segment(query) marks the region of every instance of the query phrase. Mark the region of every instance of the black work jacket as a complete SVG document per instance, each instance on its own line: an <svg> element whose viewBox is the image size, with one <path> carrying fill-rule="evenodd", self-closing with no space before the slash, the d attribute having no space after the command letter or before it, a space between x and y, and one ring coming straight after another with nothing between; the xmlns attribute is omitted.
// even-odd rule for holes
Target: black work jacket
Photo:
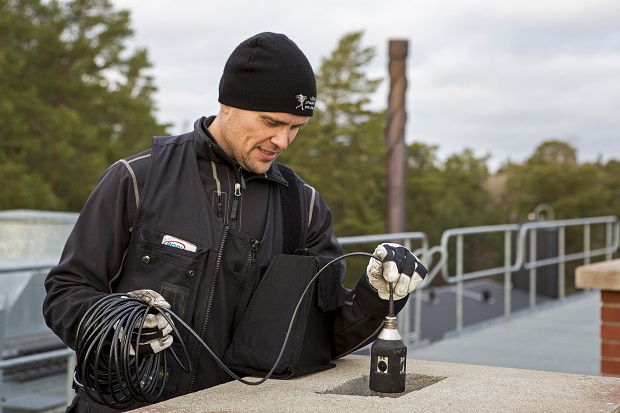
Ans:
<svg viewBox="0 0 620 413"><path fill-rule="evenodd" d="M51 270L45 282L47 292L43 314L51 329L71 348L75 348L77 327L85 311L106 293L150 289L160 292L172 306L172 310L200 334L216 355L221 358L230 342L233 323L237 311L244 306L242 291L254 288L260 274L276 255L284 252L282 189L295 184L300 198L300 247L323 256L336 257L343 253L332 231L331 212L320 195L297 176L289 183L275 163L263 176L242 171L223 151L206 130L213 118L201 118L195 124L194 131L179 136L155 138L151 150L117 162L105 172L85 205L68 240L58 265ZM378 333L388 304L378 298L363 275L354 290L343 289L344 304L333 310L331 346L331 358L340 357L370 342ZM162 400L209 387L232 380L197 343L186 336L184 340L188 346L193 369L190 375L173 366ZM191 248L183 250L163 245L162 241L167 235L191 244Z"/></svg>

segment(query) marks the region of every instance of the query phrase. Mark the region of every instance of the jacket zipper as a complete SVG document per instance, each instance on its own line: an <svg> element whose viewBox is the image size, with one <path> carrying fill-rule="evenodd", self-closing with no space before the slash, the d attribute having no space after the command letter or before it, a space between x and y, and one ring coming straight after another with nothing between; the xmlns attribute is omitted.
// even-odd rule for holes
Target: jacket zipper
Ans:
<svg viewBox="0 0 620 413"><path fill-rule="evenodd" d="M234 198L232 202L232 205L230 217L231 221L235 223L234 228L238 229L236 223L241 195L241 190L246 189L246 185L245 181L241 167L238 168L238 172L234 175L239 178L234 186Z"/></svg>
<svg viewBox="0 0 620 413"><path fill-rule="evenodd" d="M215 289L218 279L221 266L222 256L229 230L229 226L225 226L217 256L215 269L207 304L204 320L200 336L204 341L210 314L210 313L214 297ZM192 392L195 384L198 369L198 365L202 349L202 346L198 346L198 348L195 360L190 383L189 392Z"/></svg>
<svg viewBox="0 0 620 413"><path fill-rule="evenodd" d="M239 305L248 280L252 273L253 265L256 261L256 252L260 243L260 242L252 238L250 241L250 247L248 255L246 259L246 263L244 269L237 294L233 303L233 309L230 321L228 337L230 338L232 335L235 322L235 318L239 309L238 307Z"/></svg>

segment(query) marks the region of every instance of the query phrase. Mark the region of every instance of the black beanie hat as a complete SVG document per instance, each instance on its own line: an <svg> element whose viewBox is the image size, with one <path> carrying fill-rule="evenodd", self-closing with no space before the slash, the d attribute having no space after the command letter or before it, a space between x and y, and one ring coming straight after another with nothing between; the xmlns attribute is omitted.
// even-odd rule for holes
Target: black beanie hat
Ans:
<svg viewBox="0 0 620 413"><path fill-rule="evenodd" d="M306 57L293 41L283 34L265 32L256 35L242 42L233 52L226 63L219 87L219 102L226 105L247 110L266 112L283 112L303 116L312 116L316 98L316 80L311 66Z"/></svg>

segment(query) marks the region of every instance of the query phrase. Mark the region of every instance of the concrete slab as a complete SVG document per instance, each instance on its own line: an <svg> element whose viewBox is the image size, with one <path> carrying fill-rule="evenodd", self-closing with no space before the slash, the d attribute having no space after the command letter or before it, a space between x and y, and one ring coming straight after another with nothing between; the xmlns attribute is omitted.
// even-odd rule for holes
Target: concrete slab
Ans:
<svg viewBox="0 0 620 413"><path fill-rule="evenodd" d="M407 360L407 374L445 378L419 390L409 392L398 398L333 394L326 393L348 382L358 380L369 373L370 358L366 356L352 355L338 361L336 368L319 373L289 380L270 380L258 386L251 386L233 382L136 410L141 413L175 412L180 413L213 412L333 412L341 411L358 412L375 412L380 411L392 413L407 412L445 413L449 411L482 413L487 412L620 412L620 378L581 375L428 361Z"/></svg>
<svg viewBox="0 0 620 413"><path fill-rule="evenodd" d="M575 284L577 288L588 289L596 289L614 291L620 291L620 259L617 259L608 261L580 266L575 270Z"/></svg>

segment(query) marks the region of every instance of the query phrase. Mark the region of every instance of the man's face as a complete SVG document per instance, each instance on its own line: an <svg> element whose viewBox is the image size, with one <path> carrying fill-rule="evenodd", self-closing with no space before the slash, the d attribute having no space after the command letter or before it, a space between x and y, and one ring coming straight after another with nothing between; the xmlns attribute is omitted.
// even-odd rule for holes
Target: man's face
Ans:
<svg viewBox="0 0 620 413"><path fill-rule="evenodd" d="M221 110L219 114L220 128L214 134L219 144L243 169L259 174L265 173L283 150L291 143L300 129L308 123L309 117L300 116L281 112L258 112L245 110L223 105L221 105Z"/></svg>

